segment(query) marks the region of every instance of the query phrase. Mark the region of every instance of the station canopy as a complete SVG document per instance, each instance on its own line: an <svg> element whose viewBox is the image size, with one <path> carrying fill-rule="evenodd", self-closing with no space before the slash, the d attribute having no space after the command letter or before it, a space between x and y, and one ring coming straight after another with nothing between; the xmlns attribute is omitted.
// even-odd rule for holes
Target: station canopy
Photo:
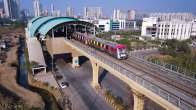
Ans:
<svg viewBox="0 0 196 110"><path fill-rule="evenodd" d="M39 33L41 36L45 36L49 31L56 27L60 25L67 24L79 24L92 27L94 26L93 24L88 22L79 20L79 19L68 17L56 17L49 16L45 17L36 17L30 20L27 26L26 31L28 31L28 36L31 38L35 37L35 35Z"/></svg>

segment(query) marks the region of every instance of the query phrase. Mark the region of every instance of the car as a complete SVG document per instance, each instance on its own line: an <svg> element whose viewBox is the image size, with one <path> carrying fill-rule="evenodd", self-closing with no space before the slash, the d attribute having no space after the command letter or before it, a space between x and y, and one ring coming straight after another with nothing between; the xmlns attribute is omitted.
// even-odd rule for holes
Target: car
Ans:
<svg viewBox="0 0 196 110"><path fill-rule="evenodd" d="M60 85L61 88L65 88L69 87L69 83L67 82L61 82Z"/></svg>

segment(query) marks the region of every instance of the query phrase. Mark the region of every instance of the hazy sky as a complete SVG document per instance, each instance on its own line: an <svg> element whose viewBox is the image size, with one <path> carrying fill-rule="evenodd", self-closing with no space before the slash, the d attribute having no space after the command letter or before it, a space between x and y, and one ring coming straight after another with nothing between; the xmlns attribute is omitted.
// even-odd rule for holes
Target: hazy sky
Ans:
<svg viewBox="0 0 196 110"><path fill-rule="evenodd" d="M54 3L55 9L59 9L64 12L66 6L70 6L74 8L76 14L80 13L83 14L83 7L88 6L99 6L103 8L103 11L105 15L112 15L114 7L115 8L119 8L124 10L131 9L135 9L140 11L149 12L191 12L195 14L196 14L196 0L40 0L42 4L43 8L47 8L50 9L50 4ZM23 8L28 9L32 12L33 8L33 0L21 0L22 10Z"/></svg>

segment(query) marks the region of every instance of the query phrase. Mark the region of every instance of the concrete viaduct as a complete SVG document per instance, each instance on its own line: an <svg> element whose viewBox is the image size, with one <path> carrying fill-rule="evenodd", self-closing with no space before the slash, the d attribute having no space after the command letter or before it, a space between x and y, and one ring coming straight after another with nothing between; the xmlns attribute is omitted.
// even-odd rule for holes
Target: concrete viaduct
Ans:
<svg viewBox="0 0 196 110"><path fill-rule="evenodd" d="M81 21L79 19L64 17L38 17L32 19L28 24L26 31L26 40L29 53L29 57L30 61L35 61L40 64L42 68L46 65L44 61L43 53L41 51L41 46L40 41L44 41L47 48L51 56L62 53L72 53L73 61L73 67L81 66L78 64L79 56L85 56L91 61L93 70L93 74L92 87L99 87L98 79L99 77L99 71L100 67L105 69L118 78L123 81L131 87L133 92L134 100L134 110L144 110L144 97L148 98L155 102L164 108L168 110L196 110L196 101L195 96L187 96L183 93L174 88L168 86L159 82L156 82L153 78L149 77L143 76L130 70L128 66L121 64L121 62L96 50L78 42L73 40L68 40L70 33L73 33L77 31L81 32L84 31L85 33L96 34L96 27L92 24L87 22ZM61 30L62 35L54 34ZM32 49L34 45L36 45L35 49ZM39 70L39 67L34 68ZM38 53L32 51L37 51L38 49Z"/></svg>

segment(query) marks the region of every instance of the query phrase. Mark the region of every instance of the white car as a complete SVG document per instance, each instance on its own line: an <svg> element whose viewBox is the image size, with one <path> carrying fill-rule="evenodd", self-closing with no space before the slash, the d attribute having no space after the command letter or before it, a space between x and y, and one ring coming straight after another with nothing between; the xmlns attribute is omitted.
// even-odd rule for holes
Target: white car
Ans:
<svg viewBox="0 0 196 110"><path fill-rule="evenodd" d="M69 87L69 83L67 82L61 82L60 85L61 88L65 88Z"/></svg>

